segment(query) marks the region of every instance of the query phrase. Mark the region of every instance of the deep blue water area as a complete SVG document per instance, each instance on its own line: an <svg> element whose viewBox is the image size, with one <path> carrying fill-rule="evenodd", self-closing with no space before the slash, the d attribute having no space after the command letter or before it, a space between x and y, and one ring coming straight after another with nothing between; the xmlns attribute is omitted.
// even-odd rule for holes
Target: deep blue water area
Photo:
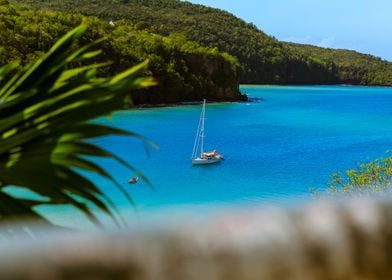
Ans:
<svg viewBox="0 0 392 280"><path fill-rule="evenodd" d="M136 132L152 140L160 147L160 151L151 150L149 158L140 140L124 137L110 137L94 140L98 144L124 158L145 174L153 184L153 191L142 180L133 185L126 184L127 180L135 175L113 161L98 161L131 192L140 212L179 206L212 205L272 204L281 205L298 203L312 198L308 188L325 189L332 173L353 168L360 162L366 162L385 155L392 146L392 88L338 86L244 86L240 88L256 102L234 103L207 103L206 114L206 148L219 150L225 157L224 163L208 166L192 166L190 159L202 105L141 109L119 112L110 119L102 118L99 122ZM108 182L97 177L89 176L123 209L131 208L120 193Z"/></svg>

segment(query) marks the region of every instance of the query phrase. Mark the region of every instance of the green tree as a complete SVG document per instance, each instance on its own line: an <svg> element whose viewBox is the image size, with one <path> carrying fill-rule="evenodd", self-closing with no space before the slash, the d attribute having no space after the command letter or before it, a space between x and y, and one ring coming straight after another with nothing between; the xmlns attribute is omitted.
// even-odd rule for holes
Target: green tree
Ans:
<svg viewBox="0 0 392 280"><path fill-rule="evenodd" d="M98 117L110 114L131 104L130 91L155 84L152 78L140 77L140 72L147 67L144 63L111 77L97 77L97 70L108 63L87 63L87 60L97 57L101 51L92 49L98 41L90 43L70 52L70 48L86 30L86 26L81 25L65 35L42 57L35 62L25 67L7 81L3 80L19 66L16 62L0 68L0 82L4 82L0 92L0 223L28 216L47 223L44 217L35 211L34 207L43 204L58 205L69 204L82 212L97 225L102 225L93 210L97 208L112 217L116 223L121 224L114 204L98 187L79 173L77 169L96 173L111 180L133 204L130 194L105 170L94 162L90 157L102 157L113 158L133 171L138 172L129 164L117 156L87 141L91 138L109 135L126 135L140 138L148 144L150 143L139 135L130 132L89 122ZM41 196L43 199L26 199L14 195L6 190L11 186L18 188L25 188Z"/></svg>
<svg viewBox="0 0 392 280"><path fill-rule="evenodd" d="M333 174L327 192L330 194L356 195L361 194L374 194L374 193L390 191L392 186L392 156L377 159L368 163L360 164L357 169L353 169L346 171L344 175L337 173Z"/></svg>

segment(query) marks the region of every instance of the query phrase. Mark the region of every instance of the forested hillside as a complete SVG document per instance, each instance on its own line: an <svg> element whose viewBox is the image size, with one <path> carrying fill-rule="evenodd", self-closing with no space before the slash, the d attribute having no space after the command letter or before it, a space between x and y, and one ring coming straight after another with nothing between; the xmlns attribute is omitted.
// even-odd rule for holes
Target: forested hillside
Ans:
<svg viewBox="0 0 392 280"><path fill-rule="evenodd" d="M191 40L199 42L201 45L216 48L222 52L227 52L238 58L244 68L241 77L241 83L292 83L296 84L313 83L337 83L333 63L309 56L291 52L280 42L260 31L253 25L245 22L224 11L213 9L176 0L82 0L19 0L40 9L50 9L81 13L87 15L97 16L108 21L125 19L134 24L137 28L164 35L175 33L181 33Z"/></svg>
<svg viewBox="0 0 392 280"><path fill-rule="evenodd" d="M352 51L324 49L281 42L259 30L253 25L245 22L224 11L176 0L17 0L13 0L31 5L37 8L52 9L97 16L108 21L124 19L134 23L137 29L146 30L163 35L174 33L181 33L191 40L199 42L202 46L215 47L220 51L226 52L238 58L243 67L241 78L242 83L302 84L319 84L340 83L392 85L392 73L391 64L369 55L363 55Z"/></svg>
<svg viewBox="0 0 392 280"><path fill-rule="evenodd" d="M383 60L374 56L360 53L351 50L322 48L310 45L287 43L287 46L293 51L299 53L311 55L315 57L319 57L325 60L332 61L336 66L341 83L350 84L377 85L392 85L392 63Z"/></svg>
<svg viewBox="0 0 392 280"><path fill-rule="evenodd" d="M113 62L103 70L112 73L126 69L141 61L149 60L149 73L159 80L159 85L145 92L139 92L134 95L134 103L170 103L182 101L192 101L204 99L226 101L246 98L240 94L238 84L239 66L236 59L227 54L221 54L215 49L210 49L188 40L183 35L175 34L164 36L153 34L136 28L128 23L119 21L114 26L108 22L94 17L87 17L76 14L42 10L35 10L7 4L4 0L0 6L0 66L18 59L24 65L34 60L48 50L54 42L68 31L82 22L86 22L90 27L84 38L84 43L104 37L106 38L99 46L103 51L98 62Z"/></svg>

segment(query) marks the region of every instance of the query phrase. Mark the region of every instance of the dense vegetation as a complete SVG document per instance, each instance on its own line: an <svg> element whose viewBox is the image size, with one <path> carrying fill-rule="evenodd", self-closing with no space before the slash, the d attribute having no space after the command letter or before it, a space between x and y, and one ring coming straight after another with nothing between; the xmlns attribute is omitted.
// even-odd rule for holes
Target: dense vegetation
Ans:
<svg viewBox="0 0 392 280"><path fill-rule="evenodd" d="M30 9L12 5L7 5L5 0L0 7L0 64L5 64L18 59L23 66L34 60L48 50L54 42L69 30L83 22L91 26L79 43L87 43L102 37L107 39L99 44L104 53L95 61L102 63L110 61L114 63L100 70L100 74L107 74L120 71L145 60L149 60L148 72L159 80L158 86L144 91L134 92L133 97L135 103L169 103L173 102L201 100L205 97L209 100L237 100L245 98L239 92L238 84L239 66L235 58L227 54L220 53L215 49L206 48L188 40L183 35L177 34L163 36L136 29L134 25L119 21L114 25L94 17L87 17L71 13Z"/></svg>
<svg viewBox="0 0 392 280"><path fill-rule="evenodd" d="M349 84L368 85L392 85L392 63L385 61L380 58L371 55L359 53L354 51L339 49L329 49L308 45L287 43L287 46L292 50L298 53L308 54L314 57L318 57L327 61L331 61L336 65L336 69L341 83Z"/></svg>
<svg viewBox="0 0 392 280"><path fill-rule="evenodd" d="M121 1L117 0L108 1L100 0L64 0L49 0L30 1L22 1L38 8L55 9L70 12L79 12L83 14L97 16L108 21L125 19L135 24L137 28L164 35L175 33L181 33L191 40L199 42L203 46L216 48L222 52L227 52L237 57L243 67L241 83L327 83L336 82L332 63L289 51L282 43L258 30L254 25L248 24L226 12L175 0L150 0L146 1L140 0Z"/></svg>
<svg viewBox="0 0 392 280"><path fill-rule="evenodd" d="M108 21L113 20L125 19L135 24L137 28L164 35L170 34L174 32L183 34L189 39L197 42L204 46L217 48L220 52L226 52L236 57L243 67L243 71L240 79L241 83L303 84L327 84L336 83L392 85L392 64L372 56L344 50L334 50L281 42L257 29L253 24L249 24L224 11L177 0L47 0L14 0L41 8L75 12L97 16Z"/></svg>

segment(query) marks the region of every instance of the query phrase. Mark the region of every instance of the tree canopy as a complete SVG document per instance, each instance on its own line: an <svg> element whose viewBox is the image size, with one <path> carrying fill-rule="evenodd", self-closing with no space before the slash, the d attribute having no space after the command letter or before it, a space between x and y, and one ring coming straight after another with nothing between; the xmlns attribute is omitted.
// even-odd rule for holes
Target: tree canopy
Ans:
<svg viewBox="0 0 392 280"><path fill-rule="evenodd" d="M121 71L145 60L149 60L149 65L146 73L155 77L159 82L158 86L136 92L133 97L136 104L145 103L169 103L181 101L192 101L206 99L211 100L239 100L244 98L239 91L238 80L240 67L235 58L227 54L218 52L217 49L204 47L195 42L187 40L185 36L175 33L165 36L151 33L145 30L139 30L135 25L125 21L117 21L113 23L93 17L88 17L72 13L43 10L34 10L29 8L12 5L1 5L0 10L0 65L17 60L24 66L39 57L64 33L83 22L90 27L85 35L74 47L82 43L87 43L103 37L107 39L98 44L104 53L95 62L113 62L100 70L100 74L108 74Z"/></svg>
<svg viewBox="0 0 392 280"><path fill-rule="evenodd" d="M240 78L240 83L303 84L336 84L340 83L380 85L392 85L392 68L390 63L373 56L360 54L356 52L344 50L334 50L281 42L259 30L255 25L246 22L224 11L177 0L108 0L13 0L21 3L26 3L37 8L81 13L85 15L95 16L107 20L126 20L137 28L166 36L173 33L181 33L188 39L198 42L202 46L216 48L221 52L226 52L237 58L243 68Z"/></svg>

